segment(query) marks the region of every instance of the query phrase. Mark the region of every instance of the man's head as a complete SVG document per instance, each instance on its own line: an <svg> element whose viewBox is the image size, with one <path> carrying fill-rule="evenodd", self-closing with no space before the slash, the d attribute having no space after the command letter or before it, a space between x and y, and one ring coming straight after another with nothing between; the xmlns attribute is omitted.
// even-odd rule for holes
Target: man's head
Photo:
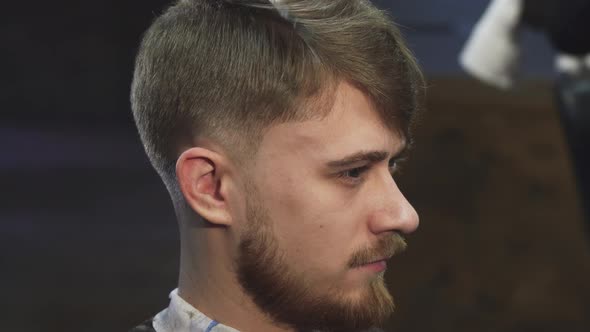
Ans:
<svg viewBox="0 0 590 332"><path fill-rule="evenodd" d="M276 323L301 328L340 329L376 325L391 313L394 304L382 281L383 260L406 247L400 234L412 232L418 225L417 215L398 189L390 174L410 141L410 128L424 87L420 71L389 18L365 0L313 0L269 2L262 0L181 0L165 12L146 33L138 55L132 93L133 114L149 158L170 191L181 226L181 238L186 242L200 243L201 253L195 255L206 261L203 252L215 252L219 263L229 259L231 273L252 301Z"/></svg>
<svg viewBox="0 0 590 332"><path fill-rule="evenodd" d="M276 125L268 131L259 149L257 163L251 173L246 210L248 223L241 239L237 271L242 285L254 296L255 302L278 321L289 322L301 328L327 330L368 327L383 321L393 311L393 302L383 282L383 261L406 247L400 233L410 233L417 227L418 219L416 213L402 195L392 178L397 160L405 147L404 139L384 126L367 97L361 91L344 82L337 88L332 112L322 121L309 121Z"/></svg>

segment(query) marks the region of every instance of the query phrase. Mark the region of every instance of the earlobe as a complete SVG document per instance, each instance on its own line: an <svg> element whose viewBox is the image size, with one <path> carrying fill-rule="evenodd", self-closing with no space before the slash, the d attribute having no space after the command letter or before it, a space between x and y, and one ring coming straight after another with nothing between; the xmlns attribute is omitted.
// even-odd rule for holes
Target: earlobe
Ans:
<svg viewBox="0 0 590 332"><path fill-rule="evenodd" d="M219 225L229 226L231 223L231 216L228 210L227 200L224 196L220 189L223 181L225 180L224 175L222 158L213 151L199 147L195 147L184 151L177 160L176 169L177 177L181 191L187 204L200 216L211 223Z"/></svg>

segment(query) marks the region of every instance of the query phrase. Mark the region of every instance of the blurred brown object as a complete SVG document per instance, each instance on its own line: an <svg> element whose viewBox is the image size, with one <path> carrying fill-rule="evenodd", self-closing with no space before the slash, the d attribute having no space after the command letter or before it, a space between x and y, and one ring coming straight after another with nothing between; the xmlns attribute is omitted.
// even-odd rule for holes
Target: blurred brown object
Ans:
<svg viewBox="0 0 590 332"><path fill-rule="evenodd" d="M440 78L432 81L428 97L428 111L416 134L416 148L401 175L401 187L421 215L420 230L410 238L408 252L391 263L387 276L397 298L398 311L387 331L590 331L590 250L584 239L583 227L567 150L552 100L553 94L550 83L530 82L511 92L499 91L472 80Z"/></svg>

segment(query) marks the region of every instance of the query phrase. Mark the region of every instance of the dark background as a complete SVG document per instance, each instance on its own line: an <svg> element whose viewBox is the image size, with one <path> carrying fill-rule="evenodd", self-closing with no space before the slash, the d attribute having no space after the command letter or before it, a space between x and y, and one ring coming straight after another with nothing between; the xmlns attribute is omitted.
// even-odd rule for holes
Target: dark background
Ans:
<svg viewBox="0 0 590 332"><path fill-rule="evenodd" d="M124 331L166 307L168 292L175 287L178 263L177 230L167 192L145 157L133 124L128 99L134 55L142 33L168 1L141 1L63 2L25 2L5 4L1 23L0 109L0 251L0 325L4 331ZM421 216L421 229L409 239L409 251L393 261L387 276L397 300L398 311L386 329L391 331L590 331L590 250L584 234L569 156L552 99L552 53L541 35L525 34L525 58L522 65L524 82L511 92L501 92L474 82L461 73L456 61L459 50L487 3L482 0L443 1L427 0L405 1L376 1L378 5L391 9L430 80L428 111L417 132L417 146L400 179L402 188Z"/></svg>

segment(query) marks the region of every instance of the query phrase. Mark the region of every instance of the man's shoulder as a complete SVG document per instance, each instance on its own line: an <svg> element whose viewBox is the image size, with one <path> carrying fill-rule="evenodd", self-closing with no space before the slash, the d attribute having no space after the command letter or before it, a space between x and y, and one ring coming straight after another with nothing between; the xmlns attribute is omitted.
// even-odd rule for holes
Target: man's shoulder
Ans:
<svg viewBox="0 0 590 332"><path fill-rule="evenodd" d="M130 330L127 332L156 332L153 326L153 318L151 318L145 321L141 324Z"/></svg>
<svg viewBox="0 0 590 332"><path fill-rule="evenodd" d="M139 325L128 331L129 332L156 332L156 331L153 326L153 318L150 318ZM384 330L377 328L372 328L368 330L364 330L363 332L384 332Z"/></svg>

